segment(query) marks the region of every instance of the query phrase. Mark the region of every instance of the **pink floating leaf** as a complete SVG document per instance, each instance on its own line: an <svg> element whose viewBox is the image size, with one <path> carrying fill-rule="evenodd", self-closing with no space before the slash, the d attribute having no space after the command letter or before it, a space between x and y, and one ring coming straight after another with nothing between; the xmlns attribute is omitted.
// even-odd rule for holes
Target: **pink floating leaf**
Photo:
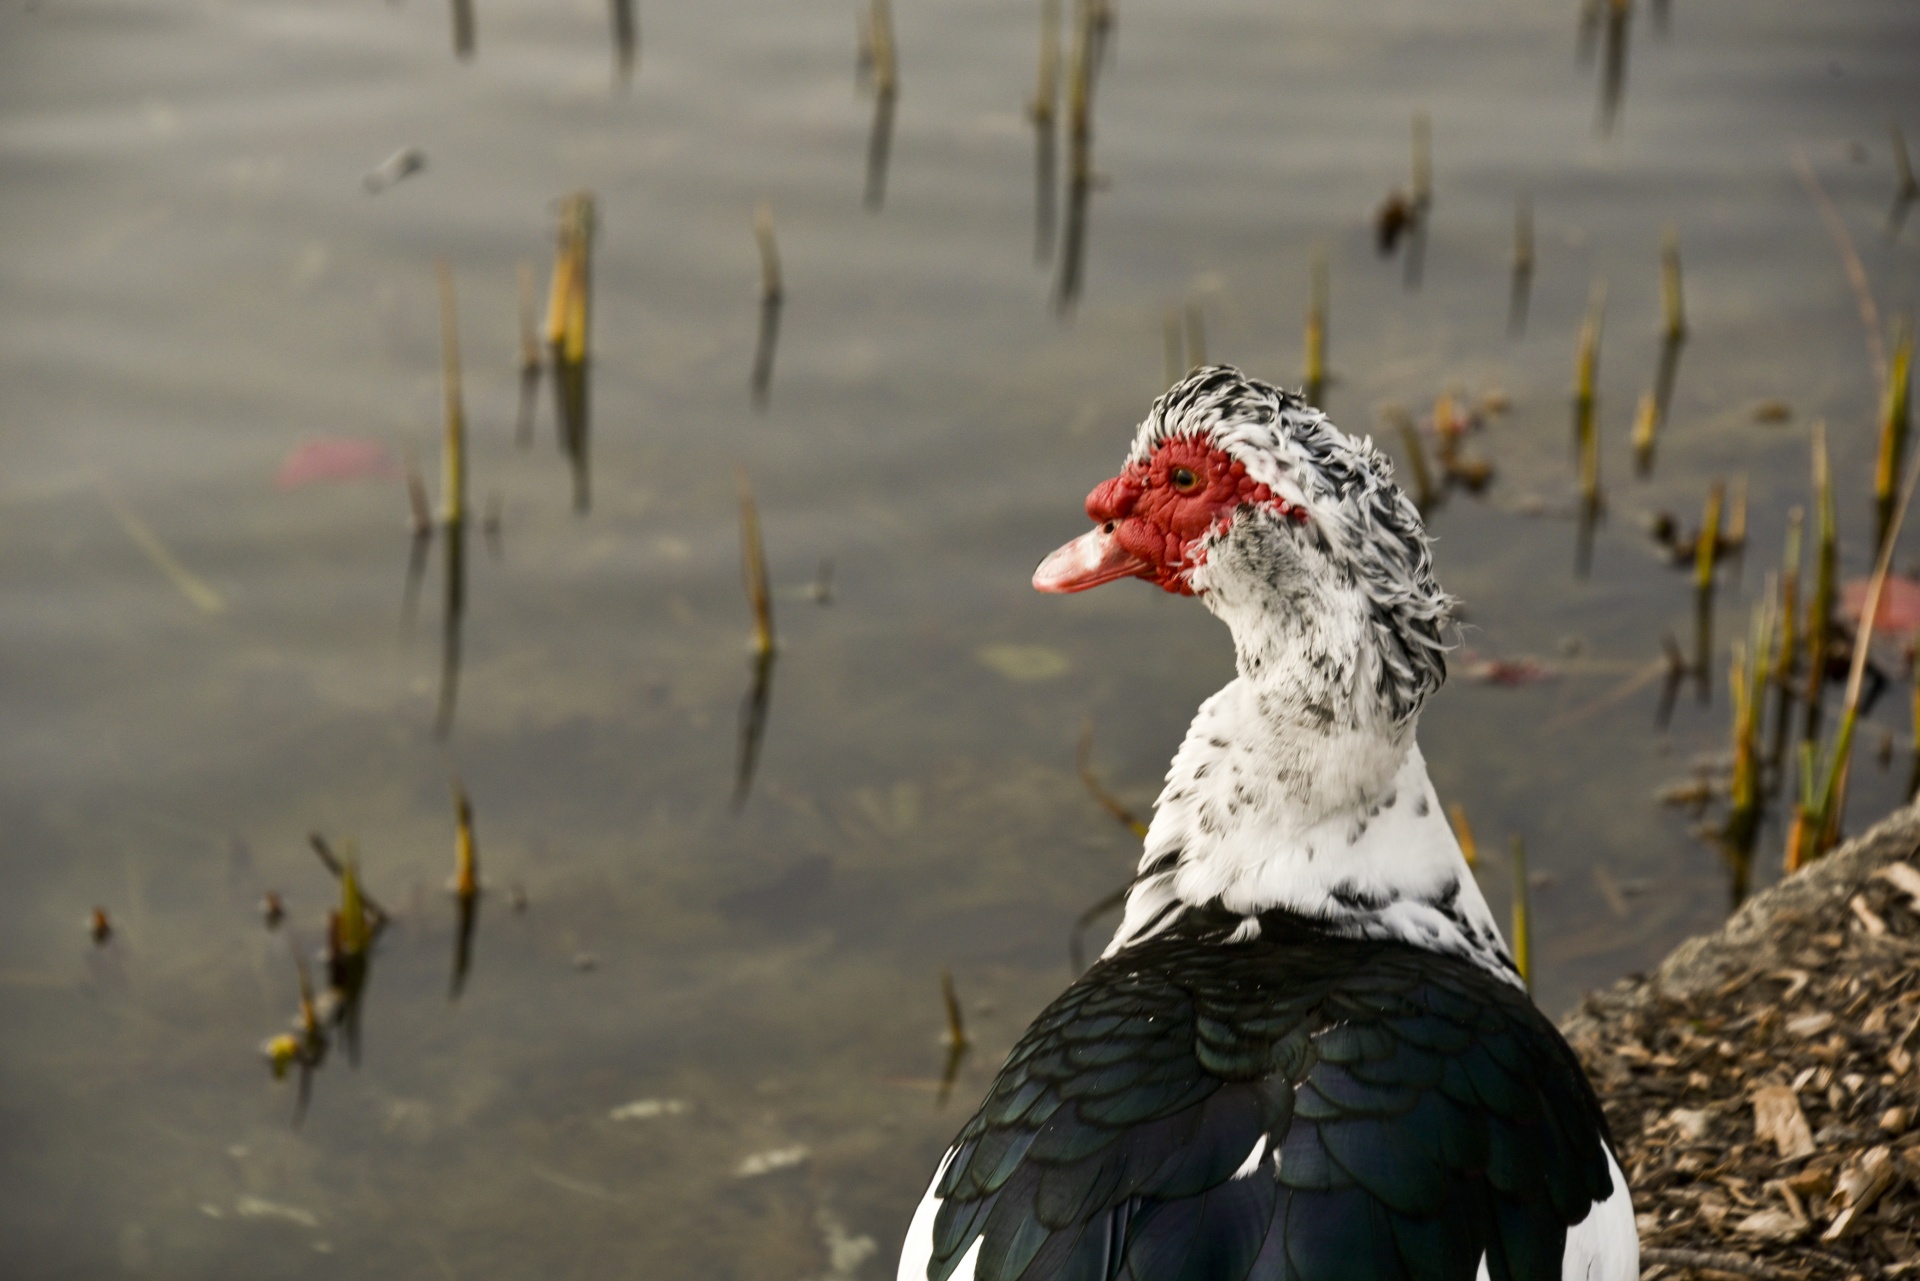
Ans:
<svg viewBox="0 0 1920 1281"><path fill-rule="evenodd" d="M276 475L275 485L282 490L291 490L310 483L325 482L341 482L389 477L398 473L395 461L385 446L377 440L348 437L321 437L300 442L286 459Z"/></svg>
<svg viewBox="0 0 1920 1281"><path fill-rule="evenodd" d="M1902 635L1920 632L1920 581L1899 575L1889 573L1874 618L1874 630L1881 634ZM1846 619L1857 623L1864 611L1870 580L1861 577L1843 584L1841 612Z"/></svg>

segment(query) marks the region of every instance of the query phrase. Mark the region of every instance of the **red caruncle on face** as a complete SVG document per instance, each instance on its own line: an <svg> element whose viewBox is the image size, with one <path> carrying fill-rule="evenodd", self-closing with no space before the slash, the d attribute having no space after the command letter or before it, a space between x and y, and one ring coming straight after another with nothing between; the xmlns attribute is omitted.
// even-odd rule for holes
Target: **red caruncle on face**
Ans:
<svg viewBox="0 0 1920 1281"><path fill-rule="evenodd" d="M1205 557L1199 543L1210 531L1226 523L1242 504L1277 505L1298 520L1306 514L1276 498L1269 487L1250 478L1243 463L1198 436L1181 436L1166 441L1147 460L1130 464L1121 474L1093 489L1085 507L1092 520L1110 528L1116 542L1148 565L1138 575L1174 593L1193 594L1187 576Z"/></svg>

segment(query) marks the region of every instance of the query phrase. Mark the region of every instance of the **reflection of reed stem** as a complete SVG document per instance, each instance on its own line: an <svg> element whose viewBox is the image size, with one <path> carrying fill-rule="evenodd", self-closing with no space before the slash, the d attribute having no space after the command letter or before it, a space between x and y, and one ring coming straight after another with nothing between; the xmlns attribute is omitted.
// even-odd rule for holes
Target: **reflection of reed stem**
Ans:
<svg viewBox="0 0 1920 1281"><path fill-rule="evenodd" d="M636 8L637 0L611 0L612 33L615 49L617 82L622 86L629 84L636 68L639 44Z"/></svg>
<svg viewBox="0 0 1920 1281"><path fill-rule="evenodd" d="M1512 281L1509 314L1509 336L1518 338L1525 330L1530 298L1530 287L1535 264L1534 229L1530 196L1523 192L1516 199L1514 243L1512 262Z"/></svg>
<svg viewBox="0 0 1920 1281"><path fill-rule="evenodd" d="M1661 261L1661 278L1664 325L1663 334L1668 342L1682 342L1687 334L1682 291L1682 274L1677 229L1669 225L1663 238Z"/></svg>
<svg viewBox="0 0 1920 1281"><path fill-rule="evenodd" d="M1414 113L1412 128L1411 197L1417 216L1423 218L1432 201L1431 120L1425 110Z"/></svg>
<svg viewBox="0 0 1920 1281"><path fill-rule="evenodd" d="M1883 390L1878 449L1874 486L1876 505L1876 548L1886 540L1894 502L1896 478L1899 474L1910 428L1910 373L1913 350L1913 335L1909 324L1903 320L1897 325L1894 353Z"/></svg>
<svg viewBox="0 0 1920 1281"><path fill-rule="evenodd" d="M464 60L471 59L475 51L476 27L473 0L452 0L453 45L457 58Z"/></svg>

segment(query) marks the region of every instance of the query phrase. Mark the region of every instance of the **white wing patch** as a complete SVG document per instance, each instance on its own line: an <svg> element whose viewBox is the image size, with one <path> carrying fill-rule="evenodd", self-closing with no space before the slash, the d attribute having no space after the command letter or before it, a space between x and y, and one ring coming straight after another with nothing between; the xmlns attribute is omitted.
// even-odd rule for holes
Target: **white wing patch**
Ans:
<svg viewBox="0 0 1920 1281"><path fill-rule="evenodd" d="M1259 1136L1247 1157L1231 1177L1232 1181L1249 1177L1259 1168L1266 1149L1268 1136L1264 1133Z"/></svg>
<svg viewBox="0 0 1920 1281"><path fill-rule="evenodd" d="M926 1193L914 1212L903 1243L897 1271L897 1281L926 1281L932 1254L935 1219L941 1203L936 1193L945 1171L957 1152L956 1148L947 1150L935 1172ZM966 1278L971 1281L974 1255L970 1252L968 1260L963 1263Z"/></svg>
<svg viewBox="0 0 1920 1281"><path fill-rule="evenodd" d="M1613 1188L1607 1198L1595 1203L1586 1218L1569 1229L1563 1258L1562 1281L1636 1281L1640 1274L1638 1238L1630 1194L1622 1171L1611 1149L1605 1151Z"/></svg>

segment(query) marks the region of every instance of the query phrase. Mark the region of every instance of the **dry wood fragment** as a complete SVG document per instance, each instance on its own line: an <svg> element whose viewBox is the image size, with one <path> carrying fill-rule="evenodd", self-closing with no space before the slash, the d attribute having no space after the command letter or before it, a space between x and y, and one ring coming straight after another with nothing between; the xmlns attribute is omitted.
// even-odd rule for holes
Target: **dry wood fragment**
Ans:
<svg viewBox="0 0 1920 1281"><path fill-rule="evenodd" d="M1812 1155L1815 1150L1812 1134L1797 1095L1791 1088L1780 1085L1768 1085L1754 1091L1751 1097L1755 1121L1755 1133L1760 1140L1773 1143L1783 1159L1796 1159Z"/></svg>

